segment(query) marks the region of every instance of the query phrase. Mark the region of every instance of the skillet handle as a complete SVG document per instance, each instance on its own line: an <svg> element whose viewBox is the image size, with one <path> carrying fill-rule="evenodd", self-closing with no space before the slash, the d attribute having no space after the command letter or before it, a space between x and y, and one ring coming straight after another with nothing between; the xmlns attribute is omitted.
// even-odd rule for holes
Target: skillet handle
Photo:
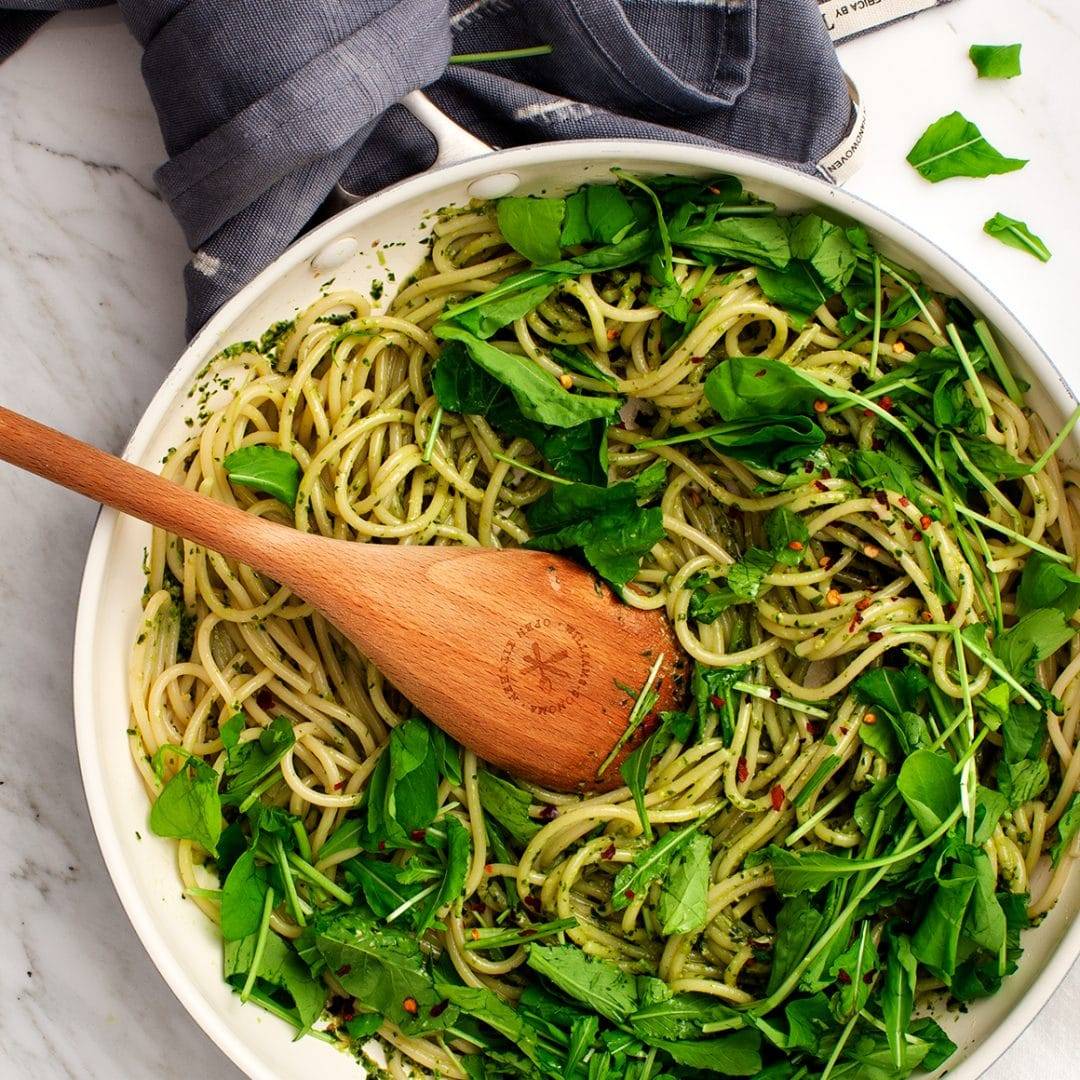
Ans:
<svg viewBox="0 0 1080 1080"><path fill-rule="evenodd" d="M400 103L431 132L437 141L438 153L432 169L481 156L493 152L491 147L459 125L443 112L420 90L409 92Z"/></svg>

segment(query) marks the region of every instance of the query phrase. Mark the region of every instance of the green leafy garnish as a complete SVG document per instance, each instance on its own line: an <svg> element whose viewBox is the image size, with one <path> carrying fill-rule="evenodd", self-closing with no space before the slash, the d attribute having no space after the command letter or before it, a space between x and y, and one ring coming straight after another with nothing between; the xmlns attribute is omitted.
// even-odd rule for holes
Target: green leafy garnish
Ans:
<svg viewBox="0 0 1080 1080"><path fill-rule="evenodd" d="M1017 249L1027 251L1043 262L1047 262L1052 258L1051 253L1045 242L1031 231L1025 222L1011 218L999 212L984 224L984 232Z"/></svg>
<svg viewBox="0 0 1080 1080"><path fill-rule="evenodd" d="M530 197L504 197L497 202L497 218L500 231L510 246L534 264L546 264L558 261L562 255L560 238L565 210L563 199Z"/></svg>
<svg viewBox="0 0 1080 1080"><path fill-rule="evenodd" d="M258 444L240 448L225 457L222 464L231 482L271 495L290 507L294 507L299 487L301 471L299 463L290 453L262 444Z"/></svg>
<svg viewBox="0 0 1080 1080"><path fill-rule="evenodd" d="M1007 79L1021 75L1020 55L1022 46L1018 43L1006 45L972 45L969 49L969 56L977 71L980 78Z"/></svg>
<svg viewBox="0 0 1080 1080"><path fill-rule="evenodd" d="M1025 159L1005 157L987 141L976 125L956 111L931 124L909 152L907 159L924 178L933 182L959 176L979 178L1018 170L1028 163Z"/></svg>
<svg viewBox="0 0 1080 1080"><path fill-rule="evenodd" d="M165 785L151 807L149 821L151 830L158 836L190 840L199 844L212 854L216 854L218 840L222 830L221 802L218 792L219 777L215 770L196 757L188 756L175 774Z"/></svg>

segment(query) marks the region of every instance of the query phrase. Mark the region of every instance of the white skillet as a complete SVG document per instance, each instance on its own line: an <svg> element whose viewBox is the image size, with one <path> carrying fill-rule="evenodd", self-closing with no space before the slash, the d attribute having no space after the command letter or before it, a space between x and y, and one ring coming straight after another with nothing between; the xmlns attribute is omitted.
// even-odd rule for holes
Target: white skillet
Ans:
<svg viewBox="0 0 1080 1080"><path fill-rule="evenodd" d="M443 206L511 193L560 193L586 182L606 179L613 164L637 173L736 174L756 193L789 212L821 206L864 223L884 254L919 271L934 286L958 295L990 321L1014 369L1032 383L1031 402L1052 429L1072 411L1074 398L1062 375L1002 302L927 238L862 200L823 182L754 157L688 146L636 140L589 140L536 145L493 153L416 93L405 102L437 136L440 154L434 168L349 208L303 237L218 312L188 347L148 407L124 452L128 459L152 468L189 433L182 420L198 410L187 392L206 360L231 341L257 337L267 325L311 303L326 280L367 293L375 280L384 283L386 300L421 260L432 212ZM143 549L149 538L148 526L103 509L90 545L82 584L74 648L74 694L78 751L91 818L118 896L150 956L184 1007L236 1065L256 1080L318 1076L323 1080L360 1080L363 1071L352 1059L315 1039L292 1040L291 1028L254 1006L243 1007L221 979L221 947L215 929L182 894L172 843L149 834L146 797L128 754L127 657L139 624ZM1023 965L997 996L975 1004L966 1015L941 1018L961 1049L946 1065L952 1080L974 1080L1026 1028L1080 954L1080 874L1074 874L1059 904L1040 928L1025 933Z"/></svg>

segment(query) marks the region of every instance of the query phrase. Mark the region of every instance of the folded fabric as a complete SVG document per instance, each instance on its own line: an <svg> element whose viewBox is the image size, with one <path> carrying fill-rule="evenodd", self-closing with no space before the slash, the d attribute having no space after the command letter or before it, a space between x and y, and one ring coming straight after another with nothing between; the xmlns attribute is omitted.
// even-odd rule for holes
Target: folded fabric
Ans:
<svg viewBox="0 0 1080 1080"><path fill-rule="evenodd" d="M124 18L144 49L142 68L170 157L154 176L194 254L185 271L189 335L301 233L337 185L360 197L430 165L436 153L432 135L396 102L411 90L423 87L437 105L487 143L502 147L552 139L613 136L666 139L737 148L829 177L825 160L851 130L855 109L826 24L832 16L812 0L452 0L245 0L118 0ZM0 56L17 45L49 9L95 6L94 0L1 0L24 11L0 15ZM553 46L550 55L482 64L450 64L451 54L499 51L540 44ZM895 16L938 0L880 0Z"/></svg>

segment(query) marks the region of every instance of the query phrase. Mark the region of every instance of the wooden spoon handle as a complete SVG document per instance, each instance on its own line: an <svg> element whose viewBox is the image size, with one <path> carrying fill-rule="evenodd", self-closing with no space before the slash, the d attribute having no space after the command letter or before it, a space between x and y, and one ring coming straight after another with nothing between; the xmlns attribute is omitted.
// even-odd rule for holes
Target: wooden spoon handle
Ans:
<svg viewBox="0 0 1080 1080"><path fill-rule="evenodd" d="M295 560L287 555L290 544L300 533L211 499L6 408L0 407L0 459L111 507L241 561L281 581L289 581Z"/></svg>

